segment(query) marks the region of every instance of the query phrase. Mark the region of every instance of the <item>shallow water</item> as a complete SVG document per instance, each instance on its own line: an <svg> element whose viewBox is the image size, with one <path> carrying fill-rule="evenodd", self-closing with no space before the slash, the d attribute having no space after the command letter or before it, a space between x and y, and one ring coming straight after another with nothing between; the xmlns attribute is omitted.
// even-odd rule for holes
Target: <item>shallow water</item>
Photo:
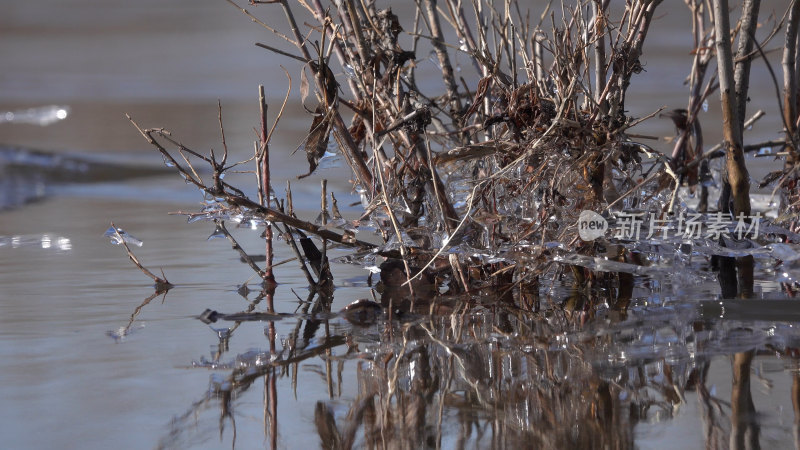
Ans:
<svg viewBox="0 0 800 450"><path fill-rule="evenodd" d="M582 296L555 280L541 289L538 312L525 311L491 294L472 299L440 299L436 314L381 315L356 325L339 311L356 299L402 300L402 294L373 291L367 284L368 271L356 265L334 265L337 288L331 298L309 297L305 278L291 262L276 268L278 285L271 306L225 239L206 240L215 227L207 222L191 223L167 212L198 209L203 198L176 176L162 173L161 161L123 116L127 112L146 126L166 126L194 149L220 148L216 101L221 97L228 145L242 159L250 153L257 110L255 85L268 82L271 105L283 100L283 72L251 44L265 36L223 2L116 2L54 1L7 4L0 20L0 59L8 62L0 76L0 110L7 111L47 104L69 104L68 119L49 126L0 124L0 143L14 148L40 149L105 167L98 175L77 174L60 180L51 173L64 168L63 158L44 171L29 163L0 174L28 197L0 214L0 435L6 448L259 448L313 448L337 440L364 446L469 448L506 447L729 448L753 439L760 447L796 447L798 413L794 406L800 339L798 313L762 260L755 295L759 305L722 302L715 274L686 270L653 278L639 277L626 314L608 307L619 294L612 290L593 293L601 300L595 309L575 309ZM285 117L275 143L280 169L275 186L290 178L301 217L313 220L320 177L329 177L346 217L357 216L342 170L326 171L299 184L292 176L303 172L304 155L287 156L299 143L308 121L298 106ZM676 68L676 25L684 13L667 14L652 43L655 57L646 68L675 82L634 87L656 93L630 108L643 115L665 102L670 108L684 106L683 71ZM132 249L145 265L177 286L157 296L151 284L103 234L112 221L145 243ZM282 313L281 320L205 323L197 318L207 309L229 314L250 310ZM752 108L771 107L772 93L765 74L754 75ZM256 233L238 229L235 234L252 253L264 252ZM672 125L654 119L639 132L669 136ZM756 128L753 139L773 138L779 127L773 119ZM276 262L292 257L289 247L278 242ZM735 370L749 374L749 383L733 383ZM251 292L245 298L236 291L249 279ZM753 403L731 401L751 393ZM706 124L719 119L711 106ZM716 127L705 126L712 142Z"/></svg>
<svg viewBox="0 0 800 450"><path fill-rule="evenodd" d="M64 194L3 213L2 230L26 230L20 246L0 246L0 283L3 287L3 313L0 317L0 358L5 361L0 392L5 401L0 413L0 430L11 448L79 447L84 448L217 448L221 446L303 448L319 446L320 435L333 439L320 420L333 417L342 441L351 429L356 445L422 446L516 447L534 442L547 447L615 445L621 447L657 448L669 446L728 448L731 428L756 430L760 445L792 446L796 430L791 388L797 381L798 317L793 302L773 300L781 295L777 283L757 283L758 306L719 298L719 285L711 278L639 279L626 314L602 306L586 311L562 310L574 293L566 285L543 291L539 312L525 312L493 296L482 295L467 303L442 298L436 315L379 316L365 324L353 324L338 312L357 298L392 298L393 293L376 294L366 285L368 272L355 265L334 266L338 286L332 299L308 298L305 280L291 263L279 267L272 306L281 320L203 323L198 317L207 309L224 313L273 311L253 281L246 299L236 290L253 275L223 239L206 240L214 224L191 223L165 212L186 208L193 201L168 193L182 190L183 181L162 177L109 183L107 196L92 190ZM151 284L103 234L110 220L145 242L134 252L152 270L162 269L176 288L156 296ZM733 354L756 350L749 372L755 414L731 410ZM138 201L122 193L154 184L164 187L162 201ZM261 249L256 234L246 230L235 233L254 254ZM41 235L69 238L69 248L43 248ZM276 261L292 256L285 244L278 243ZM687 380L706 370L701 386Z"/></svg>

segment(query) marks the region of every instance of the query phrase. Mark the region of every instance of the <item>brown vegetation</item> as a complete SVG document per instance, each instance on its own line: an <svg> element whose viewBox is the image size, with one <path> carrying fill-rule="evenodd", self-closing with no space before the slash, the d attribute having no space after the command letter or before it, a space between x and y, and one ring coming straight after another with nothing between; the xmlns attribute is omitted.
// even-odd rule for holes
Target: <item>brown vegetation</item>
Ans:
<svg viewBox="0 0 800 450"><path fill-rule="evenodd" d="M276 227L294 251L314 294L326 297L334 283L327 256L328 244L354 248L353 259L377 255L387 259L382 268L381 302L389 315L429 311L429 322L401 325L387 321L385 347L358 369L358 396L342 421L323 403L318 404L313 418L325 446L349 449L361 435L366 447L441 447L444 405L460 405L461 439L468 440L475 424L493 423L493 446L524 443L541 447L626 448L633 446L632 426L654 406L669 415L688 389L697 389L707 416L709 443L723 434L713 414L721 408L704 387L707 361L695 368L662 362L640 364L640 373L620 371L616 382L584 364L584 354L615 345L610 336L591 336L557 349L554 337L576 333L594 317L594 301L609 304L609 324L624 320L637 274L648 264L634 246L618 240L581 241L576 225L580 212L651 211L667 218L682 211L675 198L681 185L702 191L697 211L751 216L750 182L744 154L744 131L764 114L761 110L745 120L751 62L764 56L763 46L784 26L782 117L786 139L765 144L786 149L785 168L770 175L785 199L780 220L795 231L800 208L798 176L798 0L794 0L765 41L755 40L760 1L744 0L741 21L731 27L727 0L686 0L692 12L694 46L689 67L687 108L664 113L675 122L677 134L671 156L658 153L629 134L631 127L660 113L660 109L643 118L628 117L625 105L631 79L643 71L641 55L660 0L632 0L613 14L608 0L550 4L540 15L521 10L518 2L419 0L413 24L402 23L390 9L378 10L372 1L345 0L325 7L319 0L251 2L261 8L282 9L291 33L284 35L236 4L244 13L295 48L289 52L261 42L259 47L303 63L300 94L311 115L305 148L310 175L333 141L352 171L354 188L362 197L363 215L355 222L345 222L323 182L320 224L295 217L289 188L284 200L270 199L269 142L281 112L270 129L262 89L260 134L252 160L229 165L227 147L221 158L188 149L162 129L136 128L186 180L214 200L205 210L188 215L212 220L267 286L247 314L213 316L238 322L265 317L248 315L261 299L268 299L268 320L274 321L271 229ZM216 393L224 404L220 423L230 415L231 396L265 377L265 419L276 443L276 378L304 359L318 356L344 344L351 353L358 346L326 329L325 340L314 349L295 348L299 325L280 361L233 370L228 390ZM753 295L753 257L713 257L725 299ZM264 269L239 245L223 224L232 217L256 221L265 228L267 263ZM747 427L751 352L735 356L733 428L738 432ZM697 113L719 88L725 142L706 150ZM433 96L419 87L415 71L427 47L441 70L443 91ZM224 172L252 163L258 176L259 198L255 201L223 179ZM716 212L708 200L709 163L721 149L726 160ZM571 276L575 290L557 307L542 281ZM371 323L381 306L363 301L347 313ZM455 52L467 59L477 75L467 80L452 66ZM357 230L374 226L380 239L355 237ZM295 15L308 13L317 21L301 30ZM486 344L489 335L500 335L507 345L500 350ZM488 305L492 313L468 315L474 305ZM277 355L273 323L269 332L271 355ZM332 386L331 359L327 357L327 382ZM197 164L208 164L212 176L203 175ZM576 433L564 418L583 425ZM507 381L496 373L513 372ZM425 344L410 348L416 338Z"/></svg>

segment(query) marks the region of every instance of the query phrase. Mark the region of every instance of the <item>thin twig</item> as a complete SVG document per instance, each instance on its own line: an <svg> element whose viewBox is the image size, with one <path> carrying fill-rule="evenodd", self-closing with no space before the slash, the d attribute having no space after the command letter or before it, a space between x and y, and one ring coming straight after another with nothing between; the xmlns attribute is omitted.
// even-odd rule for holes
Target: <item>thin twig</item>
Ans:
<svg viewBox="0 0 800 450"><path fill-rule="evenodd" d="M120 233L120 229L117 228L113 222L111 222L111 226L118 241L124 247L129 258L140 271L150 278L154 280L157 293L167 290L173 287L173 286L165 277L163 278L157 276L143 266L131 250L125 241L124 237Z"/></svg>

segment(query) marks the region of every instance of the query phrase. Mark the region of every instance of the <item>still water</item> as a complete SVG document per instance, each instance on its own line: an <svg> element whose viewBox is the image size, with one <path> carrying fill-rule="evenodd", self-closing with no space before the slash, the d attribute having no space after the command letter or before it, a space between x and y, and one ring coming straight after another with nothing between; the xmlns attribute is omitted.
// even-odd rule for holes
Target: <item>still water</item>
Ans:
<svg viewBox="0 0 800 450"><path fill-rule="evenodd" d="M5 448L317 448L321 442L395 448L577 447L660 448L796 447L799 352L798 309L781 294L768 260L759 261L758 307L720 303L719 284L702 257L675 273L637 280L627 314L601 307L590 313L560 308L575 299L575 293L555 280L540 291L540 309L533 314L487 294L467 302L442 299L434 315L412 314L390 320L381 315L361 322L339 312L353 301L364 298L387 302L403 293L373 291L362 265L335 264L336 289L331 298L310 297L304 275L290 262L276 268L277 290L263 293L225 239L206 240L215 227L167 213L199 209L202 196L171 174L123 116L127 112L145 126L165 126L196 150L220 149L216 103L221 99L228 146L243 160L251 150L257 116L256 85L267 84L270 103L278 106L288 84L279 66L251 43L268 38L224 1L128 2L48 1L7 3L0 19L0 112L52 104L69 105L68 118L50 126L0 123L2 186L15 185L27 203L5 201L0 218L0 445ZM683 107L686 58L686 13L681 3L656 23L646 70L661 74L657 84L634 85L632 115L643 115L660 106ZM291 175L303 173L304 154L289 155L300 143L309 120L294 101L274 142L277 187L291 179L300 217L314 220L320 177L329 178L346 217L358 217L343 169L332 169L298 183ZM133 250L145 265L177 286L161 294L103 234L112 221L144 242ZM197 318L207 309L226 314L247 311L282 314L274 320L203 322ZM762 69L754 69L751 109L772 108L772 90ZM237 239L253 253L264 252L256 232L235 229ZM774 117L753 130L752 140L774 138L780 127ZM41 149L56 159L25 158L10 165L12 149ZM653 119L640 129L641 134L671 135L671 124ZM93 169L64 177L62 168L75 161ZM284 242L277 242L276 262L293 256ZM704 123L717 123L713 101ZM296 92L298 68L282 60L294 75ZM717 127L705 125L711 142Z"/></svg>

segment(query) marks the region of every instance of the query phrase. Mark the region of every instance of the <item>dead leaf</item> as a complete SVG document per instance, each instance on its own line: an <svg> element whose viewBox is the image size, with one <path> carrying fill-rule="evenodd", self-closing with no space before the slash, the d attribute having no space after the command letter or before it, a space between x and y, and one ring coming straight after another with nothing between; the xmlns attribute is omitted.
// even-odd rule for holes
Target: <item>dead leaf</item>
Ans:
<svg viewBox="0 0 800 450"><path fill-rule="evenodd" d="M321 64L313 61L309 63L312 69L317 75L321 77L322 88L324 89L324 102L328 105L334 104L338 95L338 89L339 85L332 71L322 60Z"/></svg>
<svg viewBox="0 0 800 450"><path fill-rule="evenodd" d="M309 171L307 174L298 176L298 180L304 178L312 174L317 167L321 158L325 155L330 138L330 134L332 122L332 109L327 110L321 105L316 109L314 118L305 145L306 154L309 165Z"/></svg>
<svg viewBox="0 0 800 450"><path fill-rule="evenodd" d="M469 109L463 118L467 119L475 112L476 112L481 105L485 97L493 77L488 76L483 78L479 81L474 100L473 100L472 104Z"/></svg>

